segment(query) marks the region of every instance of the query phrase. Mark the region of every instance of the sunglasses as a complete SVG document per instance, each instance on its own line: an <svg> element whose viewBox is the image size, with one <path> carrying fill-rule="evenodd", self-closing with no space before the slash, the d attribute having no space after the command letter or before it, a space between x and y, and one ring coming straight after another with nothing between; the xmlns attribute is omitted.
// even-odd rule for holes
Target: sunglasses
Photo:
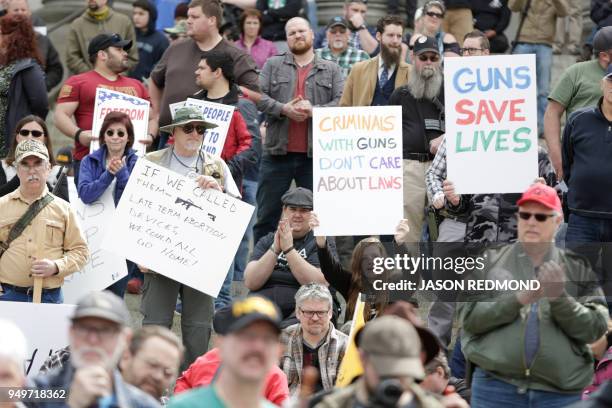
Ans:
<svg viewBox="0 0 612 408"><path fill-rule="evenodd" d="M18 134L24 137L28 137L31 134L33 137L38 138L44 136L44 132L37 130L21 129Z"/></svg>
<svg viewBox="0 0 612 408"><path fill-rule="evenodd" d="M531 219L532 215L538 222L543 222L547 220L549 218L551 218L555 216L555 214L529 213L531 212L519 212L518 214L521 219L523 220L527 220Z"/></svg>
<svg viewBox="0 0 612 408"><path fill-rule="evenodd" d="M442 19L444 18L444 14L440 13L438 13L430 11L425 13L428 16L434 18Z"/></svg>
<svg viewBox="0 0 612 408"><path fill-rule="evenodd" d="M122 138L127 134L122 130L118 130L116 131L112 129L107 129L105 133L106 136L111 137L116 133L118 137Z"/></svg>
<svg viewBox="0 0 612 408"><path fill-rule="evenodd" d="M347 30L344 28L333 28L335 29L330 29L330 33L333 34L342 34L346 33Z"/></svg>
<svg viewBox="0 0 612 408"><path fill-rule="evenodd" d="M434 54L432 55L424 55L422 54L418 56L419 60L423 62L429 61L434 62L434 63L439 61L440 57L439 56Z"/></svg>
<svg viewBox="0 0 612 408"><path fill-rule="evenodd" d="M188 134L192 133L195 128L196 132L200 135L204 135L206 129L205 126L201 125L196 125L188 124L184 126L182 126L183 133L184 131L187 135Z"/></svg>

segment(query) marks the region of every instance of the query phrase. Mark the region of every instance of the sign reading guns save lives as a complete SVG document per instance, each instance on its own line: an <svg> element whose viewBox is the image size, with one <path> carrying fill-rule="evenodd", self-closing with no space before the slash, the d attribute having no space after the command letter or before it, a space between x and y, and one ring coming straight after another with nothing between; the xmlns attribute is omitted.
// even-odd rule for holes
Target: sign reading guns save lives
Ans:
<svg viewBox="0 0 612 408"><path fill-rule="evenodd" d="M535 55L501 55L493 57L466 57L445 59L444 66L446 109L446 131L448 179L454 183L456 192L461 194L504 193L523 192L538 176L537 146L537 112Z"/></svg>
<svg viewBox="0 0 612 408"><path fill-rule="evenodd" d="M313 108L313 167L314 209L318 216L321 226L316 230L316 235L362 235L393 234L398 223L403 217L403 190L401 106L383 106L363 108L352 107L336 108Z"/></svg>
<svg viewBox="0 0 612 408"><path fill-rule="evenodd" d="M132 172L109 228L113 233L106 236L103 243L103 248L126 257L136 263L214 297L218 294L255 207L213 189L202 190L195 181L144 159L139 159Z"/></svg>
<svg viewBox="0 0 612 408"><path fill-rule="evenodd" d="M230 123L232 119L234 108L233 106L211 102L189 98L185 101L176 103L170 105L170 109L173 119L177 109L186 106L195 107L201 111L206 121L216 124L218 127L206 130L203 146L203 151L219 158L223 149L229 128Z"/></svg>
<svg viewBox="0 0 612 408"><path fill-rule="evenodd" d="M105 117L109 113L115 111L126 113L129 117L133 125L135 140L133 147L141 158L146 154L146 146L138 141L146 138L148 133L148 125L150 105L149 101L130 95L107 89L101 88L97 88L94 109L94 113L92 127L91 131L93 136L98 137ZM90 153L96 150L100 147L99 140L93 140L90 145Z"/></svg>

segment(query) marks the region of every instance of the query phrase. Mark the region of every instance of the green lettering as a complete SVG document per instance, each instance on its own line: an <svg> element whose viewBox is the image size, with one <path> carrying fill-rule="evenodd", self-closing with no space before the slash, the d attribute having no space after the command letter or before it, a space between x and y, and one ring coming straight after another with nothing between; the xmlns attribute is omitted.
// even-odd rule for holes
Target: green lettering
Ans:
<svg viewBox="0 0 612 408"><path fill-rule="evenodd" d="M496 133L496 131L494 130L489 132L487 136L485 138L485 131L479 131L481 138L483 147L483 151L486 152L494 137Z"/></svg>
<svg viewBox="0 0 612 408"><path fill-rule="evenodd" d="M507 136L509 135L510 131L508 130L500 130L496 133L498 134L496 142L496 151L500 152L501 151L509 151L508 144L507 145L508 140Z"/></svg>
<svg viewBox="0 0 612 408"><path fill-rule="evenodd" d="M473 151L475 149L468 147L470 146L462 147L461 144L462 136L462 132L458 132L456 136L456 153Z"/></svg>
<svg viewBox="0 0 612 408"><path fill-rule="evenodd" d="M513 141L517 144L521 144L524 146L522 147L515 146L512 151L519 153L523 153L527 151L531 148L532 141L526 137L523 138L519 136L522 134L530 135L531 129L526 127L521 127L514 132L513 137Z"/></svg>

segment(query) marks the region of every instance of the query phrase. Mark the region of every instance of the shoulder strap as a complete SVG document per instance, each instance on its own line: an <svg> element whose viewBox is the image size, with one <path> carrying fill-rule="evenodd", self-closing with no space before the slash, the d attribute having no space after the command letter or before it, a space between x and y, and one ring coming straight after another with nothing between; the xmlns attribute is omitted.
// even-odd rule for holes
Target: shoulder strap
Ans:
<svg viewBox="0 0 612 408"><path fill-rule="evenodd" d="M531 6L531 0L527 0L526 4L524 8L521 13L521 19L519 23L515 38L516 39L512 42L511 53L512 53L518 42L523 26L529 10Z"/></svg>
<svg viewBox="0 0 612 408"><path fill-rule="evenodd" d="M10 231L6 244L8 246L14 240L20 236L28 225L44 207L50 203L54 199L53 194L47 193L44 197L36 201L29 206L28 209L13 226Z"/></svg>

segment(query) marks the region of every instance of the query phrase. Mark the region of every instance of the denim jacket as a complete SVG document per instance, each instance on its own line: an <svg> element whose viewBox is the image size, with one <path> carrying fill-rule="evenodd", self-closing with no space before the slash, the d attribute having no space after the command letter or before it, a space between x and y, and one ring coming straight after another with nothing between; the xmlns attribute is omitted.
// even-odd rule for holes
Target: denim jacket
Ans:
<svg viewBox="0 0 612 408"><path fill-rule="evenodd" d="M289 119L280 113L284 104L294 99L297 74L297 66L294 61L293 53L287 52L270 58L266 63L260 75L260 84L263 92L261 100L257 104L258 109L266 113L268 126L264 146L264 152L273 155L285 155L287 151ZM313 107L330 107L337 106L343 90L344 80L340 67L335 63L315 57L313 61L313 67L307 76L305 85L306 91L305 98L309 100ZM308 118L309 122L308 137L308 156L312 157L312 120Z"/></svg>

